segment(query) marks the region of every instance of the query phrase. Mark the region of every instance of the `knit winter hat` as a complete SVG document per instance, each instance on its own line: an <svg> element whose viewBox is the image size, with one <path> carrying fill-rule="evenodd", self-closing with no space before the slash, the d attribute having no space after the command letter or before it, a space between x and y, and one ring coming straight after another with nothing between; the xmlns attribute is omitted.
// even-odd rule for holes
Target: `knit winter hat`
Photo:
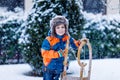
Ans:
<svg viewBox="0 0 120 80"><path fill-rule="evenodd" d="M55 17L51 19L53 20L50 20L51 35L54 36L55 36L56 32L55 34L55 27L61 24L64 24L65 26L65 34L68 34L68 27L69 23L67 19L63 16L55 16Z"/></svg>

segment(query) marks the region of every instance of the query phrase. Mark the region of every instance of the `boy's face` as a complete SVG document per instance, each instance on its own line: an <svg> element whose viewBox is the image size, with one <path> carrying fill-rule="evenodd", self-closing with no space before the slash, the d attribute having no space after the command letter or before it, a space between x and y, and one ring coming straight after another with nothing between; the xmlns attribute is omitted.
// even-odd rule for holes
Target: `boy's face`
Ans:
<svg viewBox="0 0 120 80"><path fill-rule="evenodd" d="M55 30L56 34L61 36L65 34L65 28L64 24L61 24L57 26L56 25Z"/></svg>

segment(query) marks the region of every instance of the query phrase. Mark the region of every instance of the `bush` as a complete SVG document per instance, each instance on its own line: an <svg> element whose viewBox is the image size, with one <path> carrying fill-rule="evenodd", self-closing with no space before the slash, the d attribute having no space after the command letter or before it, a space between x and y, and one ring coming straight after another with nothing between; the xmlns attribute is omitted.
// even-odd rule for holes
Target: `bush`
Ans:
<svg viewBox="0 0 120 80"><path fill-rule="evenodd" d="M13 17L15 18L11 17L6 17L6 19L2 20L1 19L0 26L0 64L4 64L8 63L6 64L13 63L18 63L21 61L19 60L21 57L21 53L20 44L18 42L19 39L21 34L19 30L20 27L23 20L18 18L19 17ZM17 59L16 60L16 61L13 60ZM3 17L5 17L4 15Z"/></svg>
<svg viewBox="0 0 120 80"><path fill-rule="evenodd" d="M84 27L83 33L86 34L87 37L89 38L92 45L93 53L93 58L116 58L120 57L120 34L119 36L120 32L120 22L119 18L113 17L111 15L109 19L107 16L97 16L95 15L93 16L97 18L93 18L89 19L87 23Z"/></svg>

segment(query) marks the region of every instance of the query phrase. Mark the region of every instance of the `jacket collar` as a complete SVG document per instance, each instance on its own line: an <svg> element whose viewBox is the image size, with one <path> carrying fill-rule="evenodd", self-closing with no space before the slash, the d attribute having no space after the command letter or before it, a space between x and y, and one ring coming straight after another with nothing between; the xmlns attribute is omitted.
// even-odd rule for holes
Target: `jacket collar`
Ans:
<svg viewBox="0 0 120 80"><path fill-rule="evenodd" d="M61 39L65 36L63 35L61 36L56 34L57 39L58 38Z"/></svg>

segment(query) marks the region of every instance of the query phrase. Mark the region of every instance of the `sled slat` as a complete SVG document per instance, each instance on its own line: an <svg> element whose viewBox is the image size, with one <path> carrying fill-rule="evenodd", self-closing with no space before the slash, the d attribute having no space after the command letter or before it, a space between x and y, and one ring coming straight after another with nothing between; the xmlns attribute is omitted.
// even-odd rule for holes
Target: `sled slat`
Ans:
<svg viewBox="0 0 120 80"><path fill-rule="evenodd" d="M81 77L76 77L68 76L64 76L62 80L81 80L80 78ZM89 80L88 79L88 77L84 77L82 80Z"/></svg>

